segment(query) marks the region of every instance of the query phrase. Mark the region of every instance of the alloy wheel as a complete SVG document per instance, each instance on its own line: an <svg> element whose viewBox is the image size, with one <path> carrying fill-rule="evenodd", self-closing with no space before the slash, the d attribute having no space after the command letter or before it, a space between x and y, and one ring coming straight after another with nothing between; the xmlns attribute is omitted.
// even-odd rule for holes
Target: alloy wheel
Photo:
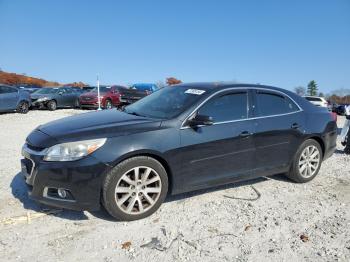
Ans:
<svg viewBox="0 0 350 262"><path fill-rule="evenodd" d="M21 102L21 104L19 106L19 112L22 113L27 113L28 111L29 105L25 102Z"/></svg>
<svg viewBox="0 0 350 262"><path fill-rule="evenodd" d="M115 200L119 208L125 213L131 215L141 214L149 210L156 203L160 196L162 189L161 179L158 173L153 169L149 167L144 166L140 166L132 169L123 174L119 180L115 189Z"/></svg>
<svg viewBox="0 0 350 262"><path fill-rule="evenodd" d="M298 166L300 175L305 178L309 178L313 176L317 171L320 164L320 157L321 155L319 150L316 146L312 145L305 147L300 156Z"/></svg>

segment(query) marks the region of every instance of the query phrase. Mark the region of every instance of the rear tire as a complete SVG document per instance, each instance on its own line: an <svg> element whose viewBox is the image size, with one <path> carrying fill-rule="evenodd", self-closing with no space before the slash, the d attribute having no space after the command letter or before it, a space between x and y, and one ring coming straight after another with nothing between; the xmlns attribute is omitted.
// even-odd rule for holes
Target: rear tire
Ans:
<svg viewBox="0 0 350 262"><path fill-rule="evenodd" d="M18 105L16 111L17 112L23 114L24 114L28 113L29 109L29 103L25 101L21 101Z"/></svg>
<svg viewBox="0 0 350 262"><path fill-rule="evenodd" d="M302 143L295 155L293 161L290 171L285 175L290 179L298 183L305 183L312 180L318 173L320 169L322 163L323 155L322 150L320 144L316 141L312 139L308 139Z"/></svg>
<svg viewBox="0 0 350 262"><path fill-rule="evenodd" d="M57 104L55 100L52 100L48 102L47 105L48 110L53 111L57 109Z"/></svg>
<svg viewBox="0 0 350 262"><path fill-rule="evenodd" d="M143 156L139 156L125 160L112 169L106 176L103 186L103 197L102 201L105 208L109 214L119 221L130 221L144 218L154 213L160 206L163 202L167 194L168 188L168 179L166 171L162 165L156 160L150 157Z"/></svg>

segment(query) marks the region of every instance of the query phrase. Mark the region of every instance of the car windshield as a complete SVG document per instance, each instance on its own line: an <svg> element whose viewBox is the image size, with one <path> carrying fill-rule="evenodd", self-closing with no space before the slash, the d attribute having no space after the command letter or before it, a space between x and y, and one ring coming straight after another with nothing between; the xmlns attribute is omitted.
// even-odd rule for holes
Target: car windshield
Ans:
<svg viewBox="0 0 350 262"><path fill-rule="evenodd" d="M100 93L104 93L109 92L111 87L107 87L103 86L101 87L100 85L99 90L100 88ZM97 93L98 91L97 87L96 87L89 92L92 92Z"/></svg>
<svg viewBox="0 0 350 262"><path fill-rule="evenodd" d="M59 89L57 88L41 88L33 93L38 94L51 94L58 93Z"/></svg>
<svg viewBox="0 0 350 262"><path fill-rule="evenodd" d="M125 108L125 112L131 114L153 118L165 119L169 119L173 118L177 116L183 112L195 103L200 100L203 95L205 94L206 90L202 89L193 89L188 87L180 86L168 86L153 93L130 105Z"/></svg>

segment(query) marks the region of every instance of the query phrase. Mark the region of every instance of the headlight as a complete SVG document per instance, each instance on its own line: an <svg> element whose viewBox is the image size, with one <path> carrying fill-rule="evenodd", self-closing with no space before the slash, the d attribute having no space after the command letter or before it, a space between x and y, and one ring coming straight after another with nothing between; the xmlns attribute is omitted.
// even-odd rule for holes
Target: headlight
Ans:
<svg viewBox="0 0 350 262"><path fill-rule="evenodd" d="M48 97L44 97L37 99L37 102L41 102L49 100Z"/></svg>
<svg viewBox="0 0 350 262"><path fill-rule="evenodd" d="M101 139L88 140L73 142L58 144L51 147L47 149L47 152L43 159L46 161L72 161L80 159L92 153L102 146L103 146L106 141L106 137Z"/></svg>

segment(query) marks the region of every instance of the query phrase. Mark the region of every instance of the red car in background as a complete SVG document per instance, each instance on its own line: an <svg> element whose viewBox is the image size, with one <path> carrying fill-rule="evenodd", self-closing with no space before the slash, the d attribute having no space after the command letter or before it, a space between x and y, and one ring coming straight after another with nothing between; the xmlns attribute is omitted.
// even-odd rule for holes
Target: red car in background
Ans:
<svg viewBox="0 0 350 262"><path fill-rule="evenodd" d="M100 98L101 108L110 109L114 107L121 108L126 105L133 103L147 95L147 91L142 91L135 89L129 89L123 86L113 85L115 86L100 86ZM96 87L89 92L81 94L79 98L80 108L98 108L98 92Z"/></svg>

